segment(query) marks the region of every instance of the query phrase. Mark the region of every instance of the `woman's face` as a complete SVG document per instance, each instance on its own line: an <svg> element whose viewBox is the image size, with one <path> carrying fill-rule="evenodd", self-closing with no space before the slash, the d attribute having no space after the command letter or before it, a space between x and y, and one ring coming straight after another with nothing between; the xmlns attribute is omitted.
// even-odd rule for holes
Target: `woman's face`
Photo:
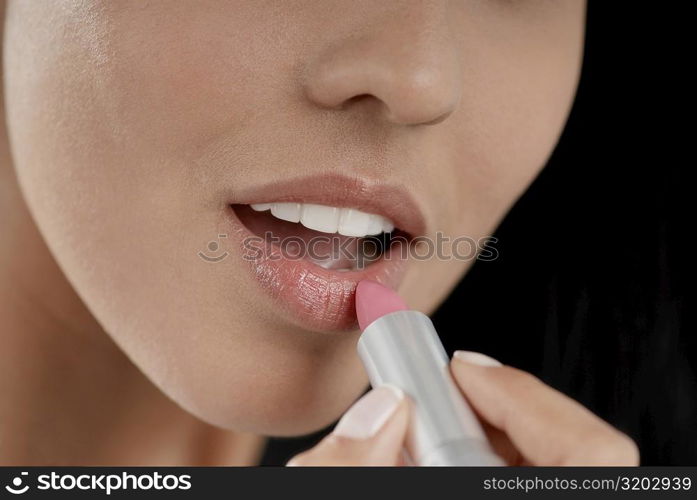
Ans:
<svg viewBox="0 0 697 500"><path fill-rule="evenodd" d="M394 285L414 308L430 312L440 303L473 261L461 258L383 258L359 270L354 263L279 255L279 242L259 244L252 237L269 232L304 243L327 234L250 209L249 204L283 202L359 209L362 213L307 206L302 216L307 225L361 236L394 224L405 238L467 237L474 241L491 234L502 217L544 165L562 129L574 95L581 60L585 7L584 0L456 0L444 1L302 0L276 1L248 0L75 2L7 2L4 53L5 96L12 155L25 198L42 233L69 281L107 332L140 369L168 395L202 419L224 427L278 435L309 432L333 421L365 387L366 379L355 351L357 336L352 309L355 282L366 277ZM302 205L279 205L274 213L293 219ZM340 237L352 247L365 241Z"/></svg>

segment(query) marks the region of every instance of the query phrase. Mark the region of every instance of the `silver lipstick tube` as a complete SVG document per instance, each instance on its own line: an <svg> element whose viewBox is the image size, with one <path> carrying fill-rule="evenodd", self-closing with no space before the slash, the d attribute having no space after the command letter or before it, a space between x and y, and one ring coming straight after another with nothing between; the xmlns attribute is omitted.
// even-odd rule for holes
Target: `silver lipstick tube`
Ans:
<svg viewBox="0 0 697 500"><path fill-rule="evenodd" d="M501 459L493 452L475 415L464 399L450 374L448 357L430 319L418 311L398 311L386 315L376 320L365 329L358 341L358 352L373 386L389 383L402 389L411 401L410 425L406 447L411 459L416 465L431 466L482 466L503 465Z"/></svg>

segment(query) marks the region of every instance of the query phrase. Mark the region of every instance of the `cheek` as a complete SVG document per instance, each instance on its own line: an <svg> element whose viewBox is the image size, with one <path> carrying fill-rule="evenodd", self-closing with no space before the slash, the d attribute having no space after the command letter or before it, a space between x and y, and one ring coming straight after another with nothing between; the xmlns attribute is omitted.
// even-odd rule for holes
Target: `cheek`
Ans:
<svg viewBox="0 0 697 500"><path fill-rule="evenodd" d="M433 183L418 182L431 190L431 199L436 202L439 216L438 228L451 238L466 237L475 241L491 235L516 200L524 192L546 163L558 140L574 98L581 66L585 2L570 0L545 15L540 13L522 22L518 14L509 20L501 11L494 12L497 20L481 25L472 22L470 17L459 19L462 36L462 98L456 111L443 125L443 131L432 134L436 148L430 163L441 173ZM404 284L410 302L425 310L434 310L475 260L437 259L418 262ZM477 19L486 19L490 9L498 9L493 2L477 13ZM494 30L484 28L496 25Z"/></svg>
<svg viewBox="0 0 697 500"><path fill-rule="evenodd" d="M248 283L242 263L228 258L219 267L203 261L197 254L227 226L222 213L226 205L204 188L208 165L198 165L190 159L199 153L195 145L207 142L224 130L232 137L254 111L258 91L246 85L240 60L228 49L226 62L212 60L217 41L201 36L200 20L181 23L185 1L157 17L98 11L62 13L58 3L37 13L26 3L12 9L5 40L7 116L15 165L24 195L42 234L70 282L104 328L143 372L177 402L203 419L224 427L282 434L308 432L331 422L367 384L353 348L339 342L314 345L314 338L303 344L300 334L262 323L253 300L240 292ZM252 36L231 26L226 41Z"/></svg>
<svg viewBox="0 0 697 500"><path fill-rule="evenodd" d="M73 10L58 2L37 12L25 3L10 10L6 41L8 118L16 167L27 201L48 243L68 275L95 311L103 311L120 325L137 320L141 305L162 306L170 301L183 308L192 297L163 288L161 278L184 263L182 279L196 291L207 275L195 266L196 253L218 234L220 206L202 203L206 195L196 182L197 171L182 152L202 135L212 134L218 122L213 96L219 89L213 71L205 78L204 67L212 62L196 53L200 46L186 49L187 36L178 29L177 19L153 16L142 10L140 18L124 7L114 13L105 5L87 3ZM123 300L131 314L125 315L119 299ZM137 20L125 26L124 17Z"/></svg>
<svg viewBox="0 0 697 500"><path fill-rule="evenodd" d="M455 146L448 149L456 180L448 188L446 200L459 208L450 212L459 214L460 228L475 230L476 236L483 236L492 232L511 206L545 165L562 131L575 95L582 58L585 2L577 0L567 0L554 6L541 2L518 6L487 4L479 14L481 18L494 15L497 20L495 31L491 20L487 26L472 24L462 43L467 49L463 56L463 94L460 107L449 131L448 141Z"/></svg>
<svg viewBox="0 0 697 500"><path fill-rule="evenodd" d="M488 191L499 210L505 212L544 166L557 142L573 102L580 70L583 46L585 2L577 0L566 0L553 8L539 3L540 9L530 8L529 18L503 25L495 37L484 38L487 48L477 52L477 66L486 67L491 77L472 87L482 96L474 110L479 128L479 146L471 145L483 161L475 163L489 173L479 172L489 182Z"/></svg>
<svg viewBox="0 0 697 500"><path fill-rule="evenodd" d="M62 17L55 12L44 16L54 22L54 26L34 26L29 44L19 33L8 32L7 50L9 62L7 100L11 140L18 176L30 208L49 246L74 286L109 331L138 331L149 306L161 306L171 299L182 308L187 300L186 294L180 298L157 283L168 269L196 254L196 240L216 230L213 224L196 224L191 198L184 196L185 165L176 158L155 155L144 146L151 137L146 135L141 143L130 140L131 116L119 116L120 104L128 100L128 94L114 84L114 70L120 63L108 56L110 44L102 35L106 21L98 15L86 21L92 29L79 25L80 15ZM13 30L21 31L22 21L12 20ZM162 125L162 117L149 115L152 123ZM39 15L29 9L28 18L35 19Z"/></svg>

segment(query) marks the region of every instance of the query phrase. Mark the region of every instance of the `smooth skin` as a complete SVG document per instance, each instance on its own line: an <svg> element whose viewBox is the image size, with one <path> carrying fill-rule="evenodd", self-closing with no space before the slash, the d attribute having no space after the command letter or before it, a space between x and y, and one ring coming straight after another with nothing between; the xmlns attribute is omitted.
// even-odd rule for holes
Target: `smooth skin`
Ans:
<svg viewBox="0 0 697 500"><path fill-rule="evenodd" d="M629 437L609 425L572 399L546 385L529 373L510 367L480 353L457 351L451 363L451 372L463 394L480 419L493 449L509 465L552 466L638 466L639 454L636 445ZM333 432L312 449L291 459L288 466L388 466L405 465L404 444L409 421L409 404L407 398L390 388L378 387L367 394L346 413Z"/></svg>
<svg viewBox="0 0 697 500"><path fill-rule="evenodd" d="M2 113L0 117L0 405L0 463L4 465L201 465L258 463L266 435L301 435L334 423L364 391L368 381L354 348L359 332L316 332L288 321L236 254L214 267L197 256L220 231L234 193L271 181L331 174L351 175L372 183L392 183L410 192L422 209L430 238L437 232L476 239L489 236L545 164L561 133L574 97L582 58L585 6L584 0L389 0L203 0L194 4L188 0L48 1L2 0ZM410 263L399 292L412 307L432 312L467 271L472 262L432 259ZM580 409L567 419L564 432L573 434L588 418ZM533 392L520 405L540 408L545 391ZM515 397L502 392L500 404Z"/></svg>

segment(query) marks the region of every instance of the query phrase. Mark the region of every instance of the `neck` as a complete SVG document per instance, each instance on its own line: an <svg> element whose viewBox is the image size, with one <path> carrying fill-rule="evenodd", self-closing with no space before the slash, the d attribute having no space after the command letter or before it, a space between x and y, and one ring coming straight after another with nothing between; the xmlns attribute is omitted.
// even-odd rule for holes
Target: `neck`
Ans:
<svg viewBox="0 0 697 500"><path fill-rule="evenodd" d="M23 199L11 164L0 94L0 235L0 395L0 465L212 465L216 464L235 465L252 464L258 460L263 440L259 437L223 431L203 423L181 409L151 384L116 346L87 309L62 273L40 235Z"/></svg>

